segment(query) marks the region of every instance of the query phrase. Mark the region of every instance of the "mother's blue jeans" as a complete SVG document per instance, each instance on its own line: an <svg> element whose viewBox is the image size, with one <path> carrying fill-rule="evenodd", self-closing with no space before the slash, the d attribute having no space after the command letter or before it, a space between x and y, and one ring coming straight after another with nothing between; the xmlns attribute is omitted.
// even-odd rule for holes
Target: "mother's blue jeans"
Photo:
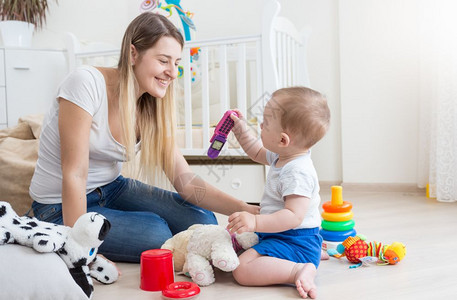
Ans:
<svg viewBox="0 0 457 300"><path fill-rule="evenodd" d="M179 194L148 185L135 180L119 176L116 180L95 190L87 195L87 211L100 213L106 217L112 225L110 231L99 249L99 253L114 261L139 262L141 253L146 250L160 248L163 243L173 235L186 229L193 224L218 224L213 213L185 201ZM34 201L32 205L35 217L40 220L63 225L62 204L42 204Z"/></svg>

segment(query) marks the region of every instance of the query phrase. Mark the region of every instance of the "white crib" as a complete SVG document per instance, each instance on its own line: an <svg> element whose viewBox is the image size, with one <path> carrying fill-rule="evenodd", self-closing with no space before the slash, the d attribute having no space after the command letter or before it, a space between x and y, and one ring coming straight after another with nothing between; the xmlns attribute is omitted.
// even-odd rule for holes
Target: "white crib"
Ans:
<svg viewBox="0 0 457 300"><path fill-rule="evenodd" d="M262 115L263 107L272 92L279 88L296 85L309 86L306 59L306 44L309 31L303 29L300 33L289 20L279 16L280 4L274 0L265 1L262 16L262 32L255 35L186 42L182 59L183 76L177 79L176 95L178 120L178 145L187 159L204 158L215 126L226 110L235 107L241 110L250 122L253 132L257 134ZM68 63L70 71L80 64L116 66L119 50L105 44L95 43L82 46L74 35L68 33L67 40ZM234 138L230 136L226 146L220 156L241 158L246 156ZM199 47L198 60L191 56L191 49Z"/></svg>

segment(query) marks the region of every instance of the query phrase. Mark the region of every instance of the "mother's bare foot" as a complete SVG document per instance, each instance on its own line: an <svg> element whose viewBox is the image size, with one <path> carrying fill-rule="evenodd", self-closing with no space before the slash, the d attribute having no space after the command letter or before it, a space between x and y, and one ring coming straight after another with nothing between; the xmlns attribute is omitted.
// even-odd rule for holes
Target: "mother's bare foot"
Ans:
<svg viewBox="0 0 457 300"><path fill-rule="evenodd" d="M316 275L316 267L311 263L307 263L305 264L297 264L301 266L297 270L295 274L295 283L297 290L302 298L310 298L315 299L317 296L317 288L314 282L314 278Z"/></svg>

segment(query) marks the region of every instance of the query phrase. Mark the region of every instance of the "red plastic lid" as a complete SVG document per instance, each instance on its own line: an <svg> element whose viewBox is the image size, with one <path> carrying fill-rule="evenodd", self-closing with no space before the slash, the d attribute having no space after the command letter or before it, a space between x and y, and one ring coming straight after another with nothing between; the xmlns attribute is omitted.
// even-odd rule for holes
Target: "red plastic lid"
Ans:
<svg viewBox="0 0 457 300"><path fill-rule="evenodd" d="M196 296L200 293L200 289L198 285L192 282L176 282L169 284L166 289L162 291L162 294L165 299L190 299Z"/></svg>
<svg viewBox="0 0 457 300"><path fill-rule="evenodd" d="M167 249L150 249L152 250L147 250L143 252L142 251L141 258L144 259L159 259L168 258L172 256L172 251L171 251Z"/></svg>

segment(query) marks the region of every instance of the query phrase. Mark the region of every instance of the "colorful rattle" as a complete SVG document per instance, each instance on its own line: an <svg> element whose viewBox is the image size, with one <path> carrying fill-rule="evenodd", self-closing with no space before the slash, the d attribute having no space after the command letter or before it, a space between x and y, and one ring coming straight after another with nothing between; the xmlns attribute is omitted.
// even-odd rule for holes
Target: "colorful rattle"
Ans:
<svg viewBox="0 0 457 300"><path fill-rule="evenodd" d="M356 235L356 230L354 229L355 223L352 219L353 217L352 206L351 202L343 201L342 194L342 186L332 186L331 188L332 194L331 201L328 201L323 204L323 209L322 216L323 220L321 224L322 229L319 231L324 240L323 246L324 250L328 250L330 243L328 242L339 242L344 241L347 237Z"/></svg>
<svg viewBox="0 0 457 300"><path fill-rule="evenodd" d="M331 249L328 251L329 255L339 258L345 256L352 263L358 264L354 267L359 267L365 262L377 262L378 265L396 264L404 258L406 254L406 249L405 245L399 242L395 242L390 245L383 245L382 243L374 241L367 243L365 237L358 235L356 236L346 238L342 243L338 245L336 249Z"/></svg>
<svg viewBox="0 0 457 300"><path fill-rule="evenodd" d="M234 114L234 115L238 117L238 114L234 111L228 110L223 116L219 122L216 127L213 135L210 141L211 144L208 150L207 154L210 158L214 159L214 158L218 157L223 147L227 140L228 135L233 127L235 122L231 119L230 115Z"/></svg>

